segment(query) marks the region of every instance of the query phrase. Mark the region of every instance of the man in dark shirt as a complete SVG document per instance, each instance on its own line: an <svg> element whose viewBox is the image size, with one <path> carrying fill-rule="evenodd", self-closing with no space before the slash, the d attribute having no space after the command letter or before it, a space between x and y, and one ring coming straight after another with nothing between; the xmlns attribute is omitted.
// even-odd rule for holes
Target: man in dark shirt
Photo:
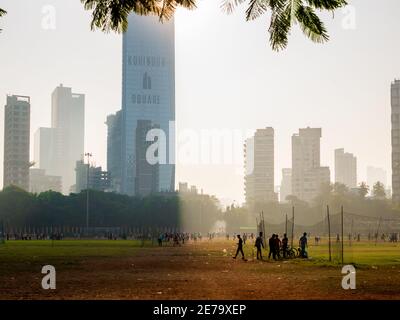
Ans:
<svg viewBox="0 0 400 320"><path fill-rule="evenodd" d="M306 248L307 244L307 233L304 232L303 236L300 238L299 243L301 250L301 254L303 258L307 258Z"/></svg>
<svg viewBox="0 0 400 320"><path fill-rule="evenodd" d="M257 259L262 260L262 252L261 247L264 248L263 239L262 237L264 233L260 232L258 237L257 237L255 242L255 246L257 249Z"/></svg>
<svg viewBox="0 0 400 320"><path fill-rule="evenodd" d="M286 233L285 233L282 240L283 257L284 258L288 257L287 256L288 243L288 239Z"/></svg>
<svg viewBox="0 0 400 320"><path fill-rule="evenodd" d="M272 256L270 255L275 256L274 251L275 246L274 245L275 234L272 234L271 238L269 238L269 250L268 259L272 258L270 257Z"/></svg>
<svg viewBox="0 0 400 320"><path fill-rule="evenodd" d="M243 241L239 233L237 236L238 240L237 247L238 245L237 250L235 256L232 258L236 259L236 258L239 253L239 251L242 255L242 259L245 260L245 258L243 250Z"/></svg>

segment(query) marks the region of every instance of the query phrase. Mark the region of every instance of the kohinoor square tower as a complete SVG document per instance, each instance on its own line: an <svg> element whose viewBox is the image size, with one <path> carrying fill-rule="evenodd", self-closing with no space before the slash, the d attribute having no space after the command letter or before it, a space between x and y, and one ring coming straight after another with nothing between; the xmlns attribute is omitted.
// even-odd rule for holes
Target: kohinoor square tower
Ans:
<svg viewBox="0 0 400 320"><path fill-rule="evenodd" d="M127 32L123 36L123 70L122 93L122 115L121 192L130 195L140 195L140 190L136 190L138 185L148 193L174 190L175 178L174 151L175 92L175 55L174 32L174 20L160 23L158 17L142 16L131 14L128 19L129 24ZM146 127L150 129L158 128L165 133L166 158L164 163L156 164L158 170L149 170L148 163L141 169L142 159L147 150L138 150L138 148L147 148L149 144L144 141L138 141L138 138L146 140L146 134L138 130L138 123L147 123ZM139 180L138 172L157 172L156 176L148 178L149 186L144 186ZM141 137L137 137L137 132L141 132Z"/></svg>

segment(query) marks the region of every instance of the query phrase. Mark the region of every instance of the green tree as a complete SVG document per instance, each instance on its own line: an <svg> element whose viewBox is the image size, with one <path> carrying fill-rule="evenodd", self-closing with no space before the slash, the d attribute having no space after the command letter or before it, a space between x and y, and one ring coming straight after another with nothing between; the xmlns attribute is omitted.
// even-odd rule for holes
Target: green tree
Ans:
<svg viewBox="0 0 400 320"><path fill-rule="evenodd" d="M385 199L386 197L386 192L383 183L382 183L378 181L373 186L372 192L372 196L377 199Z"/></svg>
<svg viewBox="0 0 400 320"><path fill-rule="evenodd" d="M291 30L293 25L298 24L305 35L314 42L321 43L327 41L329 38L326 28L316 13L316 10L326 10L332 12L348 4L346 0L223 0L222 7L227 13L231 13L235 7L245 2L248 3L246 14L246 20L253 20L258 18L267 12L271 12L271 18L269 27L270 41L271 47L277 51L286 48ZM188 9L192 9L196 8L196 0L128 0L124 1L116 0L81 0L86 10L92 10L92 16L91 29L99 29L106 32L112 31L121 32L126 31L128 26L127 18L130 13L134 12L140 15L155 15L159 17L161 21L167 20L171 18L178 7L183 7Z"/></svg>
<svg viewBox="0 0 400 320"><path fill-rule="evenodd" d="M363 182L359 185L358 192L359 194L362 199L364 199L368 193L369 191L369 186L364 182Z"/></svg>

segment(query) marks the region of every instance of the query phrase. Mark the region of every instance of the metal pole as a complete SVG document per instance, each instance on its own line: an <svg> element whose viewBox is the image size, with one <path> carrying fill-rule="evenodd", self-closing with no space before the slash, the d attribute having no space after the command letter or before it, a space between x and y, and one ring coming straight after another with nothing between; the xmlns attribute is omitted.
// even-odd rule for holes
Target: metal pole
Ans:
<svg viewBox="0 0 400 320"><path fill-rule="evenodd" d="M292 206L292 223L291 238L291 246L293 249L294 233L294 206Z"/></svg>
<svg viewBox="0 0 400 320"><path fill-rule="evenodd" d="M262 210L262 214L263 228L263 240L265 244L266 242L266 236L265 227L265 223L263 211Z"/></svg>
<svg viewBox="0 0 400 320"><path fill-rule="evenodd" d="M341 244L342 246L342 255L341 259L342 261L342 266L344 263L344 219L343 206L341 206L341 232L342 240L341 238L342 242Z"/></svg>
<svg viewBox="0 0 400 320"><path fill-rule="evenodd" d="M352 246L353 232L353 224L354 220L353 218L351 223L350 238L350 246Z"/></svg>
<svg viewBox="0 0 400 320"><path fill-rule="evenodd" d="M203 232L203 200L201 197L200 204L200 232Z"/></svg>
<svg viewBox="0 0 400 320"><path fill-rule="evenodd" d="M329 251L329 261L331 261L331 237L330 220L329 207L327 204L327 212L328 228L328 235Z"/></svg>
<svg viewBox="0 0 400 320"><path fill-rule="evenodd" d="M380 216L377 230L376 237L375 245L377 245L377 243L379 235L379 231L381 223L382 216L381 218Z"/></svg>
<svg viewBox="0 0 400 320"><path fill-rule="evenodd" d="M259 226L258 220L256 216L256 230L258 235L260 231Z"/></svg>

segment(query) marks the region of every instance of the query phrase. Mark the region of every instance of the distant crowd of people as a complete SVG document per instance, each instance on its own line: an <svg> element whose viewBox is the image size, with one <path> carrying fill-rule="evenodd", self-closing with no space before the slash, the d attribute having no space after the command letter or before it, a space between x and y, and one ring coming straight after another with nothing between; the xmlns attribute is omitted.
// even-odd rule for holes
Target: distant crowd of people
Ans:
<svg viewBox="0 0 400 320"><path fill-rule="evenodd" d="M179 232L169 233L171 232L166 232L159 235L157 240L160 247L164 244L171 244L174 246L180 246L184 244L188 241L192 240L197 243L197 240L202 240L202 234L199 232L191 233Z"/></svg>
<svg viewBox="0 0 400 320"><path fill-rule="evenodd" d="M288 243L288 238L285 232L281 240L278 234L272 234L268 241L269 248L268 259L278 260L282 258L285 259L288 257L288 252L289 248ZM256 239L254 245L256 249L256 260L263 260L262 251L265 247L263 237L263 232L260 232L258 237ZM243 234L243 239L240 234L236 235L238 240L236 252L232 259L236 259L239 254L241 254L243 260L246 260L243 248L247 234ZM308 244L307 237L307 233L304 233L299 240L299 244L300 256L304 258L308 258L307 249ZM252 239L254 234L251 234Z"/></svg>
<svg viewBox="0 0 400 320"><path fill-rule="evenodd" d="M35 234L23 233L7 233L5 234L5 238L8 242L8 240L62 240L64 237L62 233L54 233L50 234L40 233Z"/></svg>

